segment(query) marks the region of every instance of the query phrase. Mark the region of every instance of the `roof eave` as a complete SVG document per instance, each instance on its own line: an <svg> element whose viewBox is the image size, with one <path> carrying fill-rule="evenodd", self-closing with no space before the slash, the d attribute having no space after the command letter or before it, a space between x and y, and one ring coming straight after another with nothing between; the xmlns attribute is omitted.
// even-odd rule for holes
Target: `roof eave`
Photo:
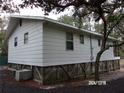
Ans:
<svg viewBox="0 0 124 93"><path fill-rule="evenodd" d="M15 16L11 16L10 19L9 25L7 29L8 32L12 32L10 28L11 27L10 24L11 26L11 21L13 21L15 19L21 19L19 18L24 19L29 19L40 20L54 23L55 24L56 24L67 27L68 28L69 28L82 31L83 32L88 33L88 34L97 36L102 37L103 35L96 32L85 30L87 29L80 29L77 27L76 27L66 24L56 21L46 17L40 17L36 16L38 17L34 16L23 16L13 15ZM108 38L114 41L119 41L115 38L111 37ZM7 38L9 38L11 34L8 34Z"/></svg>

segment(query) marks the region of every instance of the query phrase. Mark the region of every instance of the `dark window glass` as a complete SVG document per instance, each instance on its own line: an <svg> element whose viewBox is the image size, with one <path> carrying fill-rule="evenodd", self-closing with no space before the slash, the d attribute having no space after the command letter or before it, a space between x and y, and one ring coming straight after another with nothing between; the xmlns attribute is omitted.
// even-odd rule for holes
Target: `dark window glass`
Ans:
<svg viewBox="0 0 124 93"><path fill-rule="evenodd" d="M69 50L73 50L73 46L74 48L73 43L73 34L69 32L67 32L66 35L66 49Z"/></svg>
<svg viewBox="0 0 124 93"><path fill-rule="evenodd" d="M18 43L17 40L18 42L18 38L16 36L14 39L14 46L16 47Z"/></svg>
<svg viewBox="0 0 124 93"><path fill-rule="evenodd" d="M80 35L80 43L83 44L84 44L84 35Z"/></svg>
<svg viewBox="0 0 124 93"><path fill-rule="evenodd" d="M28 33L25 33L24 36L24 44L28 43Z"/></svg>
<svg viewBox="0 0 124 93"><path fill-rule="evenodd" d="M73 42L66 42L66 44L67 46L66 45L67 50L73 50Z"/></svg>

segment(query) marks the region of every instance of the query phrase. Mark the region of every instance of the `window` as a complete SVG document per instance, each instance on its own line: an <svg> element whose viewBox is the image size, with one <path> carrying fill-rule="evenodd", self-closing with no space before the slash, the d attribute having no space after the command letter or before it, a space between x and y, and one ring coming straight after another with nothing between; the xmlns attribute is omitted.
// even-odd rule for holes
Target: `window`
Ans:
<svg viewBox="0 0 124 93"><path fill-rule="evenodd" d="M18 39L16 36L14 39L14 46L16 47L18 45L18 41L17 43Z"/></svg>
<svg viewBox="0 0 124 93"><path fill-rule="evenodd" d="M28 33L25 33L24 36L24 44L28 43Z"/></svg>
<svg viewBox="0 0 124 93"><path fill-rule="evenodd" d="M66 49L69 50L73 50L73 34L69 32L67 32L66 35Z"/></svg>
<svg viewBox="0 0 124 93"><path fill-rule="evenodd" d="M101 40L99 38L98 40L98 46L102 45L101 44Z"/></svg>
<svg viewBox="0 0 124 93"><path fill-rule="evenodd" d="M80 43L83 44L84 44L84 35L80 35Z"/></svg>

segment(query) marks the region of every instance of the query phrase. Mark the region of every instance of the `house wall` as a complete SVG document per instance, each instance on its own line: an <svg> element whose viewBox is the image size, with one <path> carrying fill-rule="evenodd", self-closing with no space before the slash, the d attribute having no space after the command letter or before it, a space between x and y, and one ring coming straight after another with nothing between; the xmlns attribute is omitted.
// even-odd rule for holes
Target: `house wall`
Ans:
<svg viewBox="0 0 124 93"><path fill-rule="evenodd" d="M50 24L44 24L43 39L43 65L46 66L58 65L67 64L82 63L91 62L91 58L90 60L91 55L90 40L90 36L85 34L84 37L84 44L81 44L80 42L79 35L81 34L76 33L72 34L74 35L73 39L74 37L74 50L70 51L72 50L66 50L66 31L70 31L67 29L66 29ZM96 53L99 51L100 47L98 45L98 39L97 41L96 37L92 37L93 54L94 58L93 61L95 61ZM112 48L108 50L102 55L101 61L102 60L112 60L114 58L113 54L113 50Z"/></svg>
<svg viewBox="0 0 124 93"><path fill-rule="evenodd" d="M19 25L16 27L14 32L9 39L8 54L8 63L24 64L27 65L34 65L41 66L42 64L42 47L43 49L42 44L42 22L40 21L34 20L36 21L32 20L22 20L22 26ZM24 44L24 33L25 33L28 32L28 38L29 36L28 40L29 39L27 44ZM18 46L15 47L14 44L14 38L17 37L18 37Z"/></svg>
<svg viewBox="0 0 124 93"><path fill-rule="evenodd" d="M79 35L81 34L77 33L74 33L74 49L73 51L69 50L66 50L66 31L71 31L70 29L59 27L53 24L46 23L45 25L45 22L43 27L42 21L32 20L22 20L22 24L21 28L18 24L14 32L9 39L8 56L8 63L23 64L28 65L45 66L49 66L60 65L69 64L82 63L91 62L91 54L90 40L90 36L85 34L84 35L84 44L81 44L80 42ZM97 38L92 36L92 40L93 54L94 59L92 61L96 61L95 60L96 55L99 50L98 42ZM102 56L101 60L112 60L114 59L113 52L113 48L111 48L105 52ZM29 40L28 44L24 44L24 33L25 33L28 32L29 34ZM16 48L14 45L14 38L17 37L18 37L18 45Z"/></svg>
<svg viewBox="0 0 124 93"><path fill-rule="evenodd" d="M101 61L112 60L114 60L113 48L109 48L109 50L107 50L103 53L101 57ZM96 55L99 51L100 50L100 46L98 46L98 41L96 37L92 37L92 41L93 53L93 57L94 57L93 61L95 61ZM109 40L109 44L110 44L114 43L112 41L110 42Z"/></svg>

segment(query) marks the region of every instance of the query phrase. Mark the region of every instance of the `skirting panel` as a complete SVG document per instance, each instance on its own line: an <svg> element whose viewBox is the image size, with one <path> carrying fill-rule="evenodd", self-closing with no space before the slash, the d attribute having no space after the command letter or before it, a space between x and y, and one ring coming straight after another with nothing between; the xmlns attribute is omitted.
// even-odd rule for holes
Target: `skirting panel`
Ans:
<svg viewBox="0 0 124 93"><path fill-rule="evenodd" d="M9 64L9 67L16 69L32 69L33 75L34 80L41 82L39 83L48 84L54 84L60 82L67 81L65 82L69 81L82 79L82 80L93 76L94 74L95 69L95 65L94 62L90 62L88 63L77 64L61 65L56 66L42 67L31 66L25 65L13 64ZM99 71L99 73L104 73L112 71L119 69L120 69L120 67L119 60L110 60L112 61L108 61L100 62Z"/></svg>

